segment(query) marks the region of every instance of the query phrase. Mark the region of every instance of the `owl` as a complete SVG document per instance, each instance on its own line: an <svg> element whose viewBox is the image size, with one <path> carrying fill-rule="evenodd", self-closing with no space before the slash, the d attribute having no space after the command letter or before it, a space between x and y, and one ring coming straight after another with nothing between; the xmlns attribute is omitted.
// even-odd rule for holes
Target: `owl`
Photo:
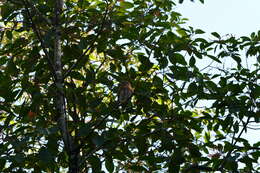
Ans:
<svg viewBox="0 0 260 173"><path fill-rule="evenodd" d="M128 102L132 95L134 91L134 89L132 87L130 82L126 81L122 82L121 82L119 86L118 93L117 92L118 96L118 101L122 106L122 104L126 104Z"/></svg>

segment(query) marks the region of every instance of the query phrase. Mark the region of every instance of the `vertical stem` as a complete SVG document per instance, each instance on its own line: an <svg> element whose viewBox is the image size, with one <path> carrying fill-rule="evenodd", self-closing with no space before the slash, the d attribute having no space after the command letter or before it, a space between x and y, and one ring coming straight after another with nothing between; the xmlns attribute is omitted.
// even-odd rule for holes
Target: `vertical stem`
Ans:
<svg viewBox="0 0 260 173"><path fill-rule="evenodd" d="M61 38L61 21L60 23L63 4L63 0L56 0L55 9L54 31L55 31L54 51L55 65L55 72L56 80L55 82L57 90L56 101L56 107L58 114L58 124L61 131L65 147L65 149L69 156L69 172L72 173L76 173L79 171L78 160L78 152L76 152L72 149L74 148L72 142L72 138L69 132L68 128L66 112L65 100L64 91L64 83L62 71L62 64L61 57L62 53L61 46L62 43Z"/></svg>
<svg viewBox="0 0 260 173"><path fill-rule="evenodd" d="M62 72L61 53L61 35L60 20L60 16L62 8L62 0L56 0L55 17L55 21L54 25L55 35L54 49L55 67L55 71L56 79L55 83L57 88L56 103L56 107L58 114L58 122L63 136L63 140L67 151L70 151L69 138L67 124L66 111L64 97L63 85Z"/></svg>

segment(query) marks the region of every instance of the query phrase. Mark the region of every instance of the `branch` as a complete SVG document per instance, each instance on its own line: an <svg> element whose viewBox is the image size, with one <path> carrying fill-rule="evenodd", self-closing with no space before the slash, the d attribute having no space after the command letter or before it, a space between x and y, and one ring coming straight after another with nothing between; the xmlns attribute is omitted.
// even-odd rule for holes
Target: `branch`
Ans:
<svg viewBox="0 0 260 173"><path fill-rule="evenodd" d="M77 111L76 102L77 104L78 100L75 92L72 90L72 96L70 96L72 100L71 103L70 103L68 99L68 103L73 104L72 105L73 109L73 111L70 109L69 108L71 116L74 122L79 123L80 121ZM70 78L70 81L69 86L71 86L74 90L76 87L76 86L72 78Z"/></svg>
<svg viewBox="0 0 260 173"><path fill-rule="evenodd" d="M62 10L63 2L63 0L57 0L55 6L55 18L54 27L55 33L54 48L55 68L55 73L56 79L55 84L58 90L56 98L56 110L57 108L59 118L58 119L58 123L62 134L65 147L68 153L71 154L72 149L71 138L71 137L68 130L67 123L66 110L64 92L62 72L61 55L61 29L60 18Z"/></svg>
<svg viewBox="0 0 260 173"><path fill-rule="evenodd" d="M219 170L223 171L223 170L225 163L226 159L230 157L233 151L234 150L230 150L227 154L223 159L222 163L220 165ZM247 126L250 121L250 118L252 117L249 116L246 122L243 127L243 128L237 137L237 139L241 137L241 136L245 130ZM233 145L232 143L233 146L237 144L236 143L239 141L235 140L234 142L235 135L235 133L232 139L232 141Z"/></svg>
<svg viewBox="0 0 260 173"><path fill-rule="evenodd" d="M37 13L43 20L44 18L44 20L48 25L52 26L52 24L51 20L50 20L39 11L34 5L31 1L27 0L27 3L32 7L33 7L35 13Z"/></svg>
<svg viewBox="0 0 260 173"><path fill-rule="evenodd" d="M77 58L75 63L71 66L65 74L64 73L63 79L65 79L71 72L79 63L82 59L83 57L87 55L87 52L89 52L88 55L90 55L94 50L94 45L97 39L101 33L104 27L105 21L107 17L109 11L109 7L108 7L109 5L107 1L106 0L107 5L106 9L105 14L103 17L101 24L101 25L98 32L97 33L96 37L94 38L92 42L86 50Z"/></svg>
<svg viewBox="0 0 260 173"><path fill-rule="evenodd" d="M37 38L39 41L44 53L46 58L47 58L48 64L49 64L51 68L51 72L53 75L54 79L56 79L55 73L53 72L55 72L55 68L53 64L53 62L52 62L46 47L44 43L41 35L37 28L37 27L34 22L31 14L28 8L29 5L30 7L30 5L27 0L23 0L23 3L25 7L26 12L31 22L32 26L32 28L34 32L35 33Z"/></svg>

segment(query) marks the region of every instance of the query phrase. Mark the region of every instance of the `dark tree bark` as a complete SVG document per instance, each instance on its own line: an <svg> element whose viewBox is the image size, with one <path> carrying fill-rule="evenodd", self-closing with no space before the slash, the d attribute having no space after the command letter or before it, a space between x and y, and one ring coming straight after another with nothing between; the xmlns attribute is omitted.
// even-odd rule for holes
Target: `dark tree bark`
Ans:
<svg viewBox="0 0 260 173"><path fill-rule="evenodd" d="M74 150L73 148L77 148L73 146L72 137L69 132L68 127L67 121L66 108L64 90L64 81L62 71L62 58L61 43L62 45L61 36L61 24L60 20L62 11L63 4L63 0L56 0L55 13L54 27L55 33L54 52L55 66L55 74L56 78L55 83L57 89L56 100L56 107L58 115L58 122L62 135L66 151L68 153L69 157L69 172L71 173L75 173L79 172L78 155L79 152Z"/></svg>

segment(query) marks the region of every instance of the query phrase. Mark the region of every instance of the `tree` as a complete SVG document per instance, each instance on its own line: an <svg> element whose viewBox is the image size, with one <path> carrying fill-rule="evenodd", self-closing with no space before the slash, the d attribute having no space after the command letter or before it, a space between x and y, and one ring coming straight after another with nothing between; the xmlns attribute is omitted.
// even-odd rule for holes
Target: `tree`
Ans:
<svg viewBox="0 0 260 173"><path fill-rule="evenodd" d="M248 37L236 38L232 36L223 39L216 31L212 33L213 40L209 41L203 38L203 30L191 28L185 28L181 25L186 21L173 8L178 4L170 0L136 0L132 1L120 0L111 1L95 0L88 1L78 0L57 1L27 0L6 0L1 6L0 94L1 124L1 152L0 167L2 172L55 172L68 171L72 173L83 172L134 172L167 172L193 172L208 171L257 172L259 168L260 142L250 143L241 136L254 123L259 123L259 47L260 33L253 33ZM120 85L128 81L133 89L123 104L116 99ZM237 64L231 69L226 69L212 63L223 65L223 59L229 59ZM243 50L247 59L254 62L251 69L243 63ZM200 64L212 60L211 64L202 69ZM200 108L201 102L206 100L207 104Z"/></svg>

